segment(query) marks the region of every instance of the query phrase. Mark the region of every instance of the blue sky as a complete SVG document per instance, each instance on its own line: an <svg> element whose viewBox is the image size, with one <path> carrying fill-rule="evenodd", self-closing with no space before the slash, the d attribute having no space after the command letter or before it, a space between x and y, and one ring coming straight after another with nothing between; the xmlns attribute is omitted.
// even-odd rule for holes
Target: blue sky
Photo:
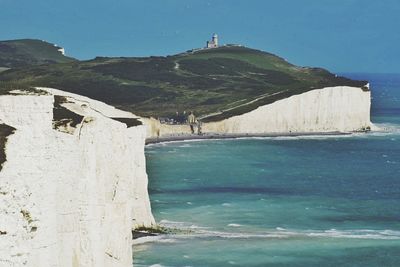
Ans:
<svg viewBox="0 0 400 267"><path fill-rule="evenodd" d="M66 48L67 54L82 59L89 59L98 55L111 56L139 56L175 54L196 47L201 47L213 32L219 33L221 43L237 43L277 54L298 65L324 67L335 72L400 72L400 1L396 0L215 0L115 0L111 1L99 0L0 0L0 39L34 38L43 39L57 44Z"/></svg>

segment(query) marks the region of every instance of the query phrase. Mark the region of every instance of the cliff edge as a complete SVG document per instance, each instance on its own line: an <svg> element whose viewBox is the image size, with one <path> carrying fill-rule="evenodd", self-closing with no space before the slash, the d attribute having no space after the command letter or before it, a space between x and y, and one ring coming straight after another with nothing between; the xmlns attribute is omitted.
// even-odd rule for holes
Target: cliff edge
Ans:
<svg viewBox="0 0 400 267"><path fill-rule="evenodd" d="M103 103L76 95L53 89L46 89L32 93L13 91L11 95L0 95L0 121L2 158L0 176L0 266L132 266L131 229L140 226L150 226L154 224L147 192L147 176L145 170L144 145L147 128L131 113L118 110Z"/></svg>

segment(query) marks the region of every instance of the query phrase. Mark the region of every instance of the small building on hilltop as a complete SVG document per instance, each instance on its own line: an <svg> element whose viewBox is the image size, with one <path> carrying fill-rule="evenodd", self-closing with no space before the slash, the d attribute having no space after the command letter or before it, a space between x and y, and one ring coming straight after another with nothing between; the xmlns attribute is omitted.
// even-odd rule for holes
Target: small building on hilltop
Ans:
<svg viewBox="0 0 400 267"><path fill-rule="evenodd" d="M217 48L218 46L218 35L214 33L212 37L211 41L207 41L206 46L206 48Z"/></svg>

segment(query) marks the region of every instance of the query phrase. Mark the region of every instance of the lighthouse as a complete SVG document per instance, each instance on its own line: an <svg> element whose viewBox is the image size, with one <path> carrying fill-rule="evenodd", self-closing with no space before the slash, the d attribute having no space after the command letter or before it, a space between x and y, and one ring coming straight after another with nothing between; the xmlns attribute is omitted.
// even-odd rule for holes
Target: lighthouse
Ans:
<svg viewBox="0 0 400 267"><path fill-rule="evenodd" d="M218 36L215 32L212 37L212 43L213 43L215 47L218 47Z"/></svg>
<svg viewBox="0 0 400 267"><path fill-rule="evenodd" d="M218 36L215 32L212 36L212 37L211 41L207 41L206 46L206 48L214 48L218 47Z"/></svg>

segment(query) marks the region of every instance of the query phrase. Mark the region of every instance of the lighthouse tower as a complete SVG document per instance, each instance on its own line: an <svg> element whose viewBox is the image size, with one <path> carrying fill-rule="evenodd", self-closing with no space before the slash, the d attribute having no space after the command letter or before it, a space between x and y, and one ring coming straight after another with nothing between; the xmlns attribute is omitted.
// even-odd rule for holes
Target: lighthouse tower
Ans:
<svg viewBox="0 0 400 267"><path fill-rule="evenodd" d="M214 33L212 37L211 41L207 41L206 46L206 48L214 48L218 47L218 35Z"/></svg>
<svg viewBox="0 0 400 267"><path fill-rule="evenodd" d="M212 37L212 43L213 43L215 47L218 47L218 36L215 32Z"/></svg>

